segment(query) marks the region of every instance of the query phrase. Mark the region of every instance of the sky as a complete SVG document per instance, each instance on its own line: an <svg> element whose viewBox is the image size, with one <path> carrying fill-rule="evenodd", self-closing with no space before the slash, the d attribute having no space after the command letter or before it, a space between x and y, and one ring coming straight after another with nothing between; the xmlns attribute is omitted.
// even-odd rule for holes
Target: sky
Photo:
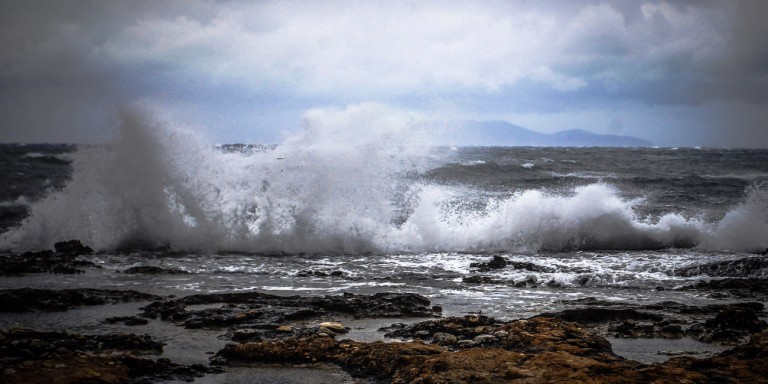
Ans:
<svg viewBox="0 0 768 384"><path fill-rule="evenodd" d="M114 135L115 111L126 104L143 106L168 124L187 127L219 143L233 142L278 143L285 133L301 129L307 111L348 109L372 103L415 116L427 116L440 120L502 120L547 134L571 128L637 137L665 146L768 147L768 22L768 0L595 1L546 0L542 1L284 1L196 0L174 1L29 0L0 2L0 142L102 142Z"/></svg>

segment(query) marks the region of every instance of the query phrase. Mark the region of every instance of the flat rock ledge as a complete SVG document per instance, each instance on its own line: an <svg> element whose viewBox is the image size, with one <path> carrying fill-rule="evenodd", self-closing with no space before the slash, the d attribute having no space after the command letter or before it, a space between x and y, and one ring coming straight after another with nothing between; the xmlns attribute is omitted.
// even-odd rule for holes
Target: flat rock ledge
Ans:
<svg viewBox="0 0 768 384"><path fill-rule="evenodd" d="M256 292L240 292L236 293L206 294L191 295L181 298L156 301L142 308L144 318L159 318L189 328L203 328L220 329L225 328L259 330L253 336L272 337L280 325L289 325L298 321L348 316L356 318L431 317L438 315L437 310L429 307L430 301L421 295L408 293L382 293L371 295L361 295L346 293L335 296L309 297L297 296L280 296Z"/></svg>
<svg viewBox="0 0 768 384"><path fill-rule="evenodd" d="M606 339L573 323L554 318L541 317L507 322L500 322L484 316L471 315L461 318L449 318L419 323L401 329L400 335L417 334L434 341L374 342L370 343L335 339L333 335L319 335L228 345L213 358L214 363L231 365L280 363L301 365L317 363L336 364L354 376L373 378L392 383L541 383L564 382L617 383L768 383L768 330L754 334L746 344L706 359L677 357L660 364L646 365L614 355Z"/></svg>
<svg viewBox="0 0 768 384"><path fill-rule="evenodd" d="M84 245L78 240L56 242L54 251L50 250L44 250L36 252L28 252L21 254L12 254L0 255L0 275L5 276L19 276L31 274L47 273L58 274L76 274L85 272L82 268L93 268L97 267L94 263L83 259L79 256L92 254L95 252L89 247Z"/></svg>
<svg viewBox="0 0 768 384"><path fill-rule="evenodd" d="M35 384L94 383L107 384L130 383L151 383L171 380L190 381L205 374L222 372L221 368L199 365L183 365L175 364L166 359L154 360L140 355L155 354L162 352L163 344L146 335L124 334L82 335L63 332L43 332L20 328L16 328L8 331L0 331L0 382L10 384Z"/></svg>
<svg viewBox="0 0 768 384"><path fill-rule="evenodd" d="M0 290L0 312L26 312L35 310L48 311L63 311L82 306L92 306L130 302L160 300L159 296L153 295L131 290L94 289L88 288L64 289L51 289L19 288Z"/></svg>

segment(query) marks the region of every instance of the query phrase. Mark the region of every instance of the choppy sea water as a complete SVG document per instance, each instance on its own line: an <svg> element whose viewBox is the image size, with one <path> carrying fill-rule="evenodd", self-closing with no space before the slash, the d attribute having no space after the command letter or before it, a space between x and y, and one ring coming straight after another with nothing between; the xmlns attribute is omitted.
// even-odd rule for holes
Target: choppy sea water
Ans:
<svg viewBox="0 0 768 384"><path fill-rule="evenodd" d="M0 145L0 226L0 249L11 252L52 248L53 242L77 238L98 251L90 259L103 267L80 275L43 275L0 278L0 288L36 287L57 288L125 288L164 295L253 290L282 294L314 295L395 291L423 293L450 315L479 312L506 319L519 318L564 308L565 301L588 297L642 303L673 301L691 305L728 302L734 297L678 288L698 281L723 278L767 278L766 269L731 271L724 276L678 272L692 266L758 256L768 245L768 150L668 148L632 148L434 147L409 131L376 126L362 132L323 125L310 126L275 146L214 145L188 133L155 129L139 118L127 118L115 143L89 146L35 145ZM128 267L150 265L190 272L178 275L132 275L123 273ZM499 270L479 271L471 264L488 261L492 255L502 255L510 264Z"/></svg>

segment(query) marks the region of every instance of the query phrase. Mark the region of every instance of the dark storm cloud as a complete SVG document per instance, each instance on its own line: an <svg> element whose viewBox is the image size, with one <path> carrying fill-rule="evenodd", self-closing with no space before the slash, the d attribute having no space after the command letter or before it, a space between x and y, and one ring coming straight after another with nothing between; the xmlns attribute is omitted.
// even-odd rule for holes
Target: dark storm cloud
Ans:
<svg viewBox="0 0 768 384"><path fill-rule="evenodd" d="M110 72L94 55L93 48L99 35L92 30L88 22L94 15L92 11L98 2L83 1L75 2L26 1L22 2L1 2L0 7L0 106L0 113L3 117L1 141L87 141L93 133L93 126L102 102L111 92Z"/></svg>

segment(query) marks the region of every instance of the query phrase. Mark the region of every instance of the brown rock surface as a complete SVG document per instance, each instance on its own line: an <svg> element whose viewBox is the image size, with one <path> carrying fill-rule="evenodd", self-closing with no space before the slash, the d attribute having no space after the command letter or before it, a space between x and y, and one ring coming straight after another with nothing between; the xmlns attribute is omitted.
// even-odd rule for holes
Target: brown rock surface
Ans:
<svg viewBox="0 0 768 384"><path fill-rule="evenodd" d="M424 335L426 330L437 330L454 334L464 339L478 332L495 335L495 341L487 344L465 344L465 348L451 349L419 341L385 343L380 341L368 343L317 336L242 344L230 344L216 356L224 363L331 363L339 365L355 376L371 376L397 383L542 383L563 382L608 383L768 383L768 330L753 335L749 343L708 359L696 359L688 357L674 358L662 364L647 365L624 359L614 354L605 339L572 323L552 318L538 318L501 323L485 317L469 316L420 323L412 326Z"/></svg>
<svg viewBox="0 0 768 384"><path fill-rule="evenodd" d="M180 380L189 381L206 373L220 372L219 370L199 365L185 366L172 363L166 359L155 360L137 356L137 354L156 354L162 350L162 344L145 335L124 334L82 335L63 332L43 332L27 329L16 328L6 332L0 331L0 383L19 384L53 383L57 384L72 383L126 383L141 377L146 382L165 380Z"/></svg>

